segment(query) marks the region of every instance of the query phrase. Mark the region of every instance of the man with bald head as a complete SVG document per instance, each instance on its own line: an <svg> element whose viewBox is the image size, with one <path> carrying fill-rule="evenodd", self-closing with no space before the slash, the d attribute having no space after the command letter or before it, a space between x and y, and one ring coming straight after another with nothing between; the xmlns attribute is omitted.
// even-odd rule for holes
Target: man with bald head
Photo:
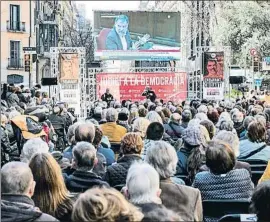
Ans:
<svg viewBox="0 0 270 222"><path fill-rule="evenodd" d="M1 221L57 221L55 218L47 214L42 213L34 204L33 200L30 198L33 196L35 188L35 182L33 179L33 175L31 170L26 163L18 162L9 162L2 167L1 172Z"/></svg>
<svg viewBox="0 0 270 222"><path fill-rule="evenodd" d="M181 124L181 118L180 114L176 113L174 113L170 116L170 120L169 123L164 125L165 132L174 140L176 140L182 136L182 133L184 129L180 124Z"/></svg>

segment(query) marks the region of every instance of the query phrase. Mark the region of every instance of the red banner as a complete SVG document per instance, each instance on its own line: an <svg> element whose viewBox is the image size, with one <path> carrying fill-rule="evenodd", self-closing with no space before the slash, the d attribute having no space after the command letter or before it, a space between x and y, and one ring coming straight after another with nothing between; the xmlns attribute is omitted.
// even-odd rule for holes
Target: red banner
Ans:
<svg viewBox="0 0 270 222"><path fill-rule="evenodd" d="M97 94L99 99L106 90L106 88L109 88L111 93L115 99L120 100L125 100L140 101L145 99L145 97L141 95L145 88L145 86L150 86L157 96L157 99L163 99L165 102L170 100L175 101L185 100L187 97L187 76L185 72L176 73L114 73L102 73L96 75L97 85Z"/></svg>

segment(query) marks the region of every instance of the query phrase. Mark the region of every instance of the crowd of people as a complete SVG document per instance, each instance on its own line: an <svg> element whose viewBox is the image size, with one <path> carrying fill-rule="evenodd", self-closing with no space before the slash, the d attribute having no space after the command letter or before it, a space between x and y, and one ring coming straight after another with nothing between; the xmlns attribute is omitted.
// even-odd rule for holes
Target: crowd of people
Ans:
<svg viewBox="0 0 270 222"><path fill-rule="evenodd" d="M93 101L86 119L79 119L74 114L74 110L68 108L68 104L55 101L49 97L47 93L42 93L39 85L27 90L23 86L5 85L1 98L1 221L195 221L210 220L214 218L205 218L202 201L207 200L250 200L250 213L255 215L258 221L270 221L270 106L256 98L219 101L195 100L178 102L146 99L142 101ZM247 160L261 161L268 165L258 181L254 181L252 167Z"/></svg>

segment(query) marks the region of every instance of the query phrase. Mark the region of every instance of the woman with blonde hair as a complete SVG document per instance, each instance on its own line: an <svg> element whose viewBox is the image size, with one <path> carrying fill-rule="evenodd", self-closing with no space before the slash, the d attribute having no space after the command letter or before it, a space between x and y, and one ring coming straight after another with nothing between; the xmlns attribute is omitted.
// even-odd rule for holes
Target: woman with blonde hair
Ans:
<svg viewBox="0 0 270 222"><path fill-rule="evenodd" d="M64 180L60 167L56 161L51 154L47 153L36 153L31 159L29 165L32 171L34 177L34 181L36 181L35 192L32 198L37 206L39 207L42 212L49 214L55 217L61 221L70 221L74 201L73 200L74 196L72 197L69 193L65 185Z"/></svg>
<svg viewBox="0 0 270 222"><path fill-rule="evenodd" d="M142 221L143 215L137 208L127 201L121 193L114 189L110 188L92 188L81 194L75 203L74 208L72 214L72 221L94 221L99 222L106 221L110 222L119 221Z"/></svg>
<svg viewBox="0 0 270 222"><path fill-rule="evenodd" d="M147 119L142 117L140 117L136 119L135 120L133 124L133 132L138 132L143 140L146 136L146 132L148 127L150 123L151 122Z"/></svg>
<svg viewBox="0 0 270 222"><path fill-rule="evenodd" d="M132 108L130 111L129 119L128 122L130 125L133 124L134 120L139 117L138 109L136 108Z"/></svg>

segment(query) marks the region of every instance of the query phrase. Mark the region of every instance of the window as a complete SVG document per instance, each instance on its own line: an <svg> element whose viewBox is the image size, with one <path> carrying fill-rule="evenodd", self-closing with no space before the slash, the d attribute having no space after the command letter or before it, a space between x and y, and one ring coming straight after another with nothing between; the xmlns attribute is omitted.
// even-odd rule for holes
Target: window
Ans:
<svg viewBox="0 0 270 222"><path fill-rule="evenodd" d="M14 66L19 65L20 59L20 42L18 41L10 41L10 65L14 67Z"/></svg>
<svg viewBox="0 0 270 222"><path fill-rule="evenodd" d="M10 5L10 29L13 30L20 30L20 6L18 5Z"/></svg>
<svg viewBox="0 0 270 222"><path fill-rule="evenodd" d="M14 74L10 74L12 75L8 75L7 78L7 83L10 84L18 84L23 83L23 77L22 75Z"/></svg>

